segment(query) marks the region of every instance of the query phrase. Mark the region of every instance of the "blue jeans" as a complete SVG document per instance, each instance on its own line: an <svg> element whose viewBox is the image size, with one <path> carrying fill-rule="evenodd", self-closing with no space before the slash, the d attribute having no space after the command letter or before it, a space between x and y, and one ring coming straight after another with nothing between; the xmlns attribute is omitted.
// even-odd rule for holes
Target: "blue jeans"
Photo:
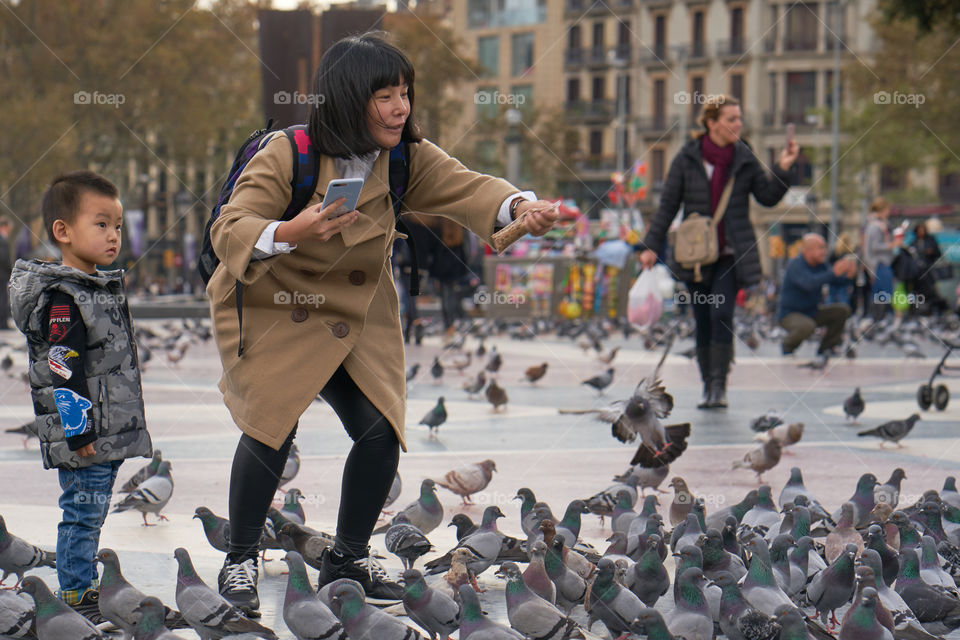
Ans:
<svg viewBox="0 0 960 640"><path fill-rule="evenodd" d="M59 501L63 514L61 522L58 526L57 553L57 571L62 597L72 595L63 592L76 591L78 597L86 590L96 585L97 575L95 559L99 546L100 532L112 500L112 489L122 460L110 462L77 469L58 470L62 494Z"/></svg>

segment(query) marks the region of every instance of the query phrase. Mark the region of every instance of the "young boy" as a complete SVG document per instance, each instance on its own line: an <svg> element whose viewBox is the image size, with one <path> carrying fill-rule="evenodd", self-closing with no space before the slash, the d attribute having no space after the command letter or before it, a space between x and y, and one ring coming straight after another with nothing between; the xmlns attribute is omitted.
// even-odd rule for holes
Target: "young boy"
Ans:
<svg viewBox="0 0 960 640"><path fill-rule="evenodd" d="M122 207L116 185L91 171L78 171L56 177L43 197L42 212L47 234L62 252L62 263L17 260L9 284L12 315L17 326L27 337L31 391L44 468L57 468L62 494L58 502L64 514L58 528L57 567L61 598L96 623L103 622L99 612L97 571L94 559L98 549L101 529L111 502L112 488L122 459L153 454L145 423L138 358L124 290L122 270L98 271L96 267L110 265L116 260L121 242Z"/></svg>

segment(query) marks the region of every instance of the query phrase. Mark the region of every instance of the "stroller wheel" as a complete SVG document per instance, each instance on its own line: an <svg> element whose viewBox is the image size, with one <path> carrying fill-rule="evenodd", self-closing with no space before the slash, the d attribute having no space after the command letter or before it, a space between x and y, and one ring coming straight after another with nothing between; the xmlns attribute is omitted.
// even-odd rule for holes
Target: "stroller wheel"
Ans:
<svg viewBox="0 0 960 640"><path fill-rule="evenodd" d="M917 402L920 408L925 411L929 409L932 403L933 390L930 385L922 385L918 388L917 395Z"/></svg>
<svg viewBox="0 0 960 640"><path fill-rule="evenodd" d="M941 384L936 387L934 394L933 404L938 411L942 411L946 409L949 401L949 391L946 385Z"/></svg>

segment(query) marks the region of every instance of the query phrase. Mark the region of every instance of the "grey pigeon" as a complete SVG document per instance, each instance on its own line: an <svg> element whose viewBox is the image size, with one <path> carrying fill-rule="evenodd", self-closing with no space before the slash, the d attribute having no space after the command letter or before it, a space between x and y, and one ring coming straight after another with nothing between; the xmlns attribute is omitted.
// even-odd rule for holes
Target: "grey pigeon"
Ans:
<svg viewBox="0 0 960 640"><path fill-rule="evenodd" d="M96 560L103 565L103 571L100 579L99 596L98 602L100 611L104 618L113 624L123 632L124 640L128 640L135 634L135 626L139 617L137 609L146 596L128 582L122 574L118 557L112 549L104 548L97 553ZM166 609L162 617L166 617Z"/></svg>
<svg viewBox="0 0 960 640"><path fill-rule="evenodd" d="M158 598L150 596L143 599L133 611L137 618L134 627L133 640L180 640L181 637L173 633L165 624L166 608Z"/></svg>
<svg viewBox="0 0 960 640"><path fill-rule="evenodd" d="M289 488L284 497L284 504L279 513L285 518L285 522L288 521L301 525L305 524L305 514L301 504L301 501L304 497L301 491L297 488Z"/></svg>
<svg viewBox="0 0 960 640"><path fill-rule="evenodd" d="M871 473L866 473L861 475L858 480L854 494L847 500L853 504L852 525L856 529L864 528L870 524L871 516L870 514L875 505L874 490L878 483L876 476ZM841 510L839 509L832 514L833 519L839 523L841 514Z"/></svg>
<svg viewBox="0 0 960 640"><path fill-rule="evenodd" d="M920 576L923 581L933 585L939 585L949 589L953 589L957 586L951 575L940 564L938 557L937 543L930 535L924 535L922 539L920 557Z"/></svg>
<svg viewBox="0 0 960 640"><path fill-rule="evenodd" d="M769 485L764 484L758 488L758 496L756 504L744 514L741 520L741 526L752 529L759 534L766 536L768 532L772 532L770 538L774 537L779 531L780 515L772 499L772 493Z"/></svg>
<svg viewBox="0 0 960 640"><path fill-rule="evenodd" d="M445 488L461 497L464 505L473 504L470 496L486 488L490 482L497 466L493 460L487 459L480 462L466 465L447 472L441 480L435 480L437 485Z"/></svg>
<svg viewBox="0 0 960 640"><path fill-rule="evenodd" d="M295 443L291 443L291 445L288 456L281 474L280 482L278 486L281 487L291 482L297 475L300 469L300 462L299 449Z"/></svg>
<svg viewBox="0 0 960 640"><path fill-rule="evenodd" d="M437 496L435 482L428 478L422 481L419 498L405 507L402 512L409 522L415 526L426 536L432 531L443 521L443 508ZM393 521L389 524L383 525L374 530L373 534L385 533Z"/></svg>
<svg viewBox="0 0 960 640"><path fill-rule="evenodd" d="M460 627L459 640L526 640L524 636L511 628L495 623L485 616L480 606L476 591L468 585L461 585L458 589L461 604Z"/></svg>
<svg viewBox="0 0 960 640"><path fill-rule="evenodd" d="M496 574L507 581L506 594L507 614L511 627L527 636L545 640L558 640L576 637L583 637L575 621L566 616L555 606L532 592L525 584L518 566L512 562L506 562L500 568Z"/></svg>
<svg viewBox="0 0 960 640"><path fill-rule="evenodd" d="M485 369L491 373L497 373L502 365L502 357L498 351L496 346L493 346L490 351Z"/></svg>
<svg viewBox="0 0 960 640"><path fill-rule="evenodd" d="M808 502L808 509L815 520L824 519L832 524L836 524L822 505L805 486L800 468L796 467L792 467L790 471L790 476L786 484L780 493L777 502L778 506L782 509L789 503L794 502L799 495L805 496Z"/></svg>
<svg viewBox="0 0 960 640"><path fill-rule="evenodd" d="M784 423L782 418L779 413L771 409L766 413L752 420L749 427L754 431L759 433L768 431Z"/></svg>
<svg viewBox="0 0 960 640"><path fill-rule="evenodd" d="M765 441L761 446L746 453L741 460L733 461L732 469L745 468L752 469L757 475L758 482L762 482L762 473L771 469L779 463L781 455L782 448L779 440L772 438Z"/></svg>
<svg viewBox="0 0 960 640"><path fill-rule="evenodd" d="M630 628L633 634L631 638L637 636L646 636L651 640L676 640L669 630L660 612L652 608L643 608L638 615L631 623Z"/></svg>
<svg viewBox="0 0 960 640"><path fill-rule="evenodd" d="M455 548L466 548L476 557L467 563L467 567L474 578L492 565L497 558L502 548L504 536L497 528L496 520L505 516L497 506L493 505L487 507L484 511L479 529L458 542Z"/></svg>
<svg viewBox="0 0 960 640"><path fill-rule="evenodd" d="M604 373L594 376L580 382L593 388L601 394L603 394L604 390L613 383L614 370L612 367L607 369Z"/></svg>
<svg viewBox="0 0 960 640"><path fill-rule="evenodd" d="M563 538L565 544L571 548L576 546L578 540L581 527L581 515L589 513L589 509L584 501L580 499L575 499L569 503L562 519L556 523L556 534Z"/></svg>
<svg viewBox="0 0 960 640"><path fill-rule="evenodd" d="M462 383L462 389L467 392L468 397L472 398L482 391L486 385L487 381L486 376L483 370L479 370L474 377L469 378Z"/></svg>
<svg viewBox="0 0 960 640"><path fill-rule="evenodd" d="M105 640L106 636L101 633L90 621L53 595L43 580L36 576L28 576L21 581L20 591L29 595L33 598L35 603L37 635L43 640Z"/></svg>
<svg viewBox="0 0 960 640"><path fill-rule="evenodd" d="M835 616L835 610L847 603L853 597L856 587L854 559L857 553L857 546L850 544L844 550L829 566L815 575L807 587L807 598L820 614L821 622L827 624L828 613L831 623L835 625L840 623Z"/></svg>
<svg viewBox="0 0 960 640"><path fill-rule="evenodd" d="M23 578L25 572L31 569L44 566L56 568L56 553L45 551L25 541L7 530L4 518L0 515L0 569L3 573L0 584L4 582L11 573L17 576L19 585Z"/></svg>
<svg viewBox="0 0 960 640"><path fill-rule="evenodd" d="M754 489L747 493L743 499L738 503L712 512L706 518L705 523L707 528L714 528L718 530L722 530L726 524L726 520L728 516L733 516L738 524L743 515L755 504L758 496L758 491Z"/></svg>
<svg viewBox="0 0 960 640"><path fill-rule="evenodd" d="M253 633L272 640L277 640L277 636L269 629L245 617L218 593L207 586L197 574L186 548L177 548L174 553L178 566L176 592L176 600L177 606L186 622L196 631L202 640L218 640L232 634Z"/></svg>
<svg viewBox="0 0 960 640"><path fill-rule="evenodd" d="M691 512L687 516L686 520L675 528L671 535L670 546L671 552L676 552L677 550L689 545L695 545L703 531L696 513Z"/></svg>
<svg viewBox="0 0 960 640"><path fill-rule="evenodd" d="M642 611L646 608L641 600L633 593L624 587L615 580L616 564L611 558L601 558L597 565L596 577L591 587L588 600L591 618L596 618L603 622L614 637L630 632L632 621L639 617Z"/></svg>
<svg viewBox="0 0 960 640"><path fill-rule="evenodd" d="M35 619L35 608L32 601L28 596L16 593L12 590L2 589L0 593L0 638L34 638L35 636L32 631Z"/></svg>
<svg viewBox="0 0 960 640"><path fill-rule="evenodd" d="M143 482L114 507L113 512L121 512L131 509L135 509L141 512L144 526L152 526L147 521L146 517L147 513L155 513L161 521L168 519L159 512L166 506L172 496L174 485L171 473L171 467L170 462L165 460L160 465L156 474Z"/></svg>
<svg viewBox="0 0 960 640"><path fill-rule="evenodd" d="M747 574L741 584L741 590L744 596L753 607L768 615L773 615L777 608L782 605L794 606L793 603L776 582L774 577L768 548L762 538L754 537L745 545L752 554Z"/></svg>
<svg viewBox="0 0 960 640"><path fill-rule="evenodd" d="M857 419L863 412L865 408L865 403L861 395L859 386L857 387L851 396L845 399L843 405L843 409L846 419L850 420L852 419L853 424L857 424Z"/></svg>
<svg viewBox="0 0 960 640"><path fill-rule="evenodd" d="M741 557L728 552L724 547L721 533L717 530L711 528L704 534L700 535L695 544L701 548L704 574L708 579L713 580L721 572L730 573L736 581L743 577L748 571Z"/></svg>
<svg viewBox="0 0 960 640"><path fill-rule="evenodd" d="M900 572L895 583L895 589L915 615L917 619L927 630L934 630L938 633L946 633L960 625L960 601L954 593L937 586L927 584L920 578L918 553L913 549L900 549ZM935 623L939 628L931 628Z"/></svg>
<svg viewBox="0 0 960 640"><path fill-rule="evenodd" d="M556 587L556 605L568 614L575 605L583 602L587 589L587 585L584 579L564 563L565 547L563 539L557 534L551 542L546 551L544 562L545 569L547 574Z"/></svg>
<svg viewBox="0 0 960 640"><path fill-rule="evenodd" d="M460 624L460 608L453 598L441 591L433 589L427 585L421 573L414 569L407 569L402 575L401 581L404 586L403 605L408 617L428 633L431 640L436 640L437 636L446 639L452 633L458 629Z"/></svg>
<svg viewBox="0 0 960 640"><path fill-rule="evenodd" d="M429 438L436 438L437 429L447 420L448 415L444 403L446 399L442 396L439 397L436 405L428 412L423 417L419 423L428 426Z"/></svg>
<svg viewBox="0 0 960 640"><path fill-rule="evenodd" d="M423 639L422 634L405 624L397 618L366 603L364 591L360 583L347 579L339 579L330 584L329 594L332 611L340 620L347 632L349 638L363 640L408 640Z"/></svg>
<svg viewBox="0 0 960 640"><path fill-rule="evenodd" d="M405 515L399 513L385 534L385 545L388 551L400 557L405 569L412 569L417 559L427 553L433 548L429 540L418 528L411 524Z"/></svg>
<svg viewBox="0 0 960 640"><path fill-rule="evenodd" d="M890 478L885 483L874 488L874 495L875 503L888 504L891 508L895 510L899 501L900 487L903 479L906 479L905 471L901 468L897 466L891 474Z"/></svg>
<svg viewBox="0 0 960 640"><path fill-rule="evenodd" d="M677 579L676 600L676 608L669 622L670 632L675 636L684 638L688 640L714 640L714 630L713 621L703 588L706 584L706 580L701 569L692 567L683 571Z"/></svg>
<svg viewBox="0 0 960 640"><path fill-rule="evenodd" d="M206 537L208 541L214 549L225 553L229 551L229 521L225 518L216 515L208 508L204 506L200 506L195 509L195 514L192 518L200 520Z"/></svg>
<svg viewBox="0 0 960 640"><path fill-rule="evenodd" d="M900 449L904 446L899 442L913 429L916 422L920 420L919 414L913 414L905 420L895 420L884 423L872 429L862 431L858 432L858 436L873 436L881 439L880 448L883 448L884 442L895 442Z"/></svg>
<svg viewBox="0 0 960 640"><path fill-rule="evenodd" d="M617 499L618 492L622 490L631 493L631 503L636 504L638 496L636 484L637 480L636 476L629 476L626 482L618 482L603 490L584 500L590 512L601 517L601 525L603 522L604 517L612 515Z"/></svg>
<svg viewBox="0 0 960 640"><path fill-rule="evenodd" d="M779 640L809 640L811 636L807 629L805 618L803 613L791 603L790 605L781 605L775 610L774 617L781 629L780 631Z"/></svg>
<svg viewBox="0 0 960 640"><path fill-rule="evenodd" d="M690 423L665 426L659 421L669 415L673 407L673 398L666 391L659 379L642 379L628 400L613 407L605 413L600 413L599 418L611 423L613 436L622 442L633 442L639 435L641 442L630 464L640 463L645 467L654 467L666 465L677 459L687 447L686 439L690 434Z"/></svg>
<svg viewBox="0 0 960 640"><path fill-rule="evenodd" d="M659 553L660 538L655 534L649 537L647 541L647 547L640 559L631 567L632 581L628 588L648 607L653 607L659 599L670 589L670 579Z"/></svg>
<svg viewBox="0 0 960 640"><path fill-rule="evenodd" d="M839 640L893 640L893 634L878 622L875 611L878 601L876 589L864 588L862 597L847 614L838 636Z"/></svg>
<svg viewBox="0 0 960 640"><path fill-rule="evenodd" d="M129 479L124 483L118 491L120 493L129 493L136 489L142 482L156 474L162 459L162 452L158 449L154 449L152 458L150 462L143 466Z"/></svg>
<svg viewBox="0 0 960 640"><path fill-rule="evenodd" d="M888 610L894 621L893 636L899 640L934 640L935 636L925 630L912 611L900 595L885 583L879 573L879 558L873 550L866 548L861 557L861 564L856 570L858 580L865 585L870 586L876 589L882 605Z"/></svg>
<svg viewBox="0 0 960 640"><path fill-rule="evenodd" d="M770 546L771 567L778 585L788 596L793 597L806 585L806 571L790 561L790 554L793 542L789 534L778 534Z"/></svg>
<svg viewBox="0 0 960 640"><path fill-rule="evenodd" d="M625 472L612 479L618 482L627 482L628 477L636 479L636 487L641 491L641 495L645 495L646 489L652 489L659 492L659 487L670 474L670 467L668 463L664 465L652 468L646 468L639 464L634 464Z"/></svg>
<svg viewBox="0 0 960 640"><path fill-rule="evenodd" d="M385 514L387 513L385 510L394 503L399 496L402 490L402 480L398 470L395 476L390 488L388 495L382 508Z"/></svg>
<svg viewBox="0 0 960 640"><path fill-rule="evenodd" d="M420 363L415 363L407 368L405 375L406 382L410 382L417 374L420 368Z"/></svg>
<svg viewBox="0 0 960 640"><path fill-rule="evenodd" d="M438 357L435 357L430 370L431 375L436 382L443 376L444 372L444 367L440 362Z"/></svg>
<svg viewBox="0 0 960 640"><path fill-rule="evenodd" d="M309 582L303 557L297 551L288 551L284 558L289 568L289 572L282 613L284 622L298 640L347 640L347 634L340 622L329 608L320 600Z"/></svg>
<svg viewBox="0 0 960 640"><path fill-rule="evenodd" d="M775 622L774 618L753 608L745 599L734 576L726 572L719 572L713 582L722 588L719 625L728 640L771 640L776 637L780 629L780 625Z"/></svg>
<svg viewBox="0 0 960 640"><path fill-rule="evenodd" d="M956 478L953 476L946 476L943 487L939 493L942 500L947 503L956 508L960 508L960 492L958 492L956 484Z"/></svg>
<svg viewBox="0 0 960 640"><path fill-rule="evenodd" d="M316 531L308 527L291 522L286 522L280 529L278 537L286 551L295 550L303 557L304 561L312 567L319 570L321 565L321 555L325 549L333 548L334 542L333 536Z"/></svg>
<svg viewBox="0 0 960 640"><path fill-rule="evenodd" d="M529 551L530 562L522 574L526 586L537 595L553 604L557 603L557 589L546 570L545 565L545 560L547 552L547 544L542 540L536 540Z"/></svg>

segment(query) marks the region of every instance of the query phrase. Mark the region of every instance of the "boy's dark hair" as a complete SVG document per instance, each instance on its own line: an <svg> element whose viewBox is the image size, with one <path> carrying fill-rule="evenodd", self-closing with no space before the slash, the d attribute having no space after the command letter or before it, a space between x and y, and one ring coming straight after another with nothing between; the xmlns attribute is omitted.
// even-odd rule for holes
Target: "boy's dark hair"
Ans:
<svg viewBox="0 0 960 640"><path fill-rule="evenodd" d="M85 191L89 191L112 198L119 198L119 189L110 181L101 175L89 170L80 170L56 176L44 194L41 207L44 225L51 242L56 243L52 228L54 221L59 219L69 224L73 222L76 216L81 198Z"/></svg>
<svg viewBox="0 0 960 640"><path fill-rule="evenodd" d="M365 154L379 148L370 133L366 121L367 107L375 92L386 87L407 84L410 109L402 134L402 141L417 142L423 139L414 112L414 67L404 53L377 34L367 33L362 35L344 38L332 45L323 56L317 69L314 84L315 106L310 115L308 129L312 144L322 154L335 157L346 157Z"/></svg>

